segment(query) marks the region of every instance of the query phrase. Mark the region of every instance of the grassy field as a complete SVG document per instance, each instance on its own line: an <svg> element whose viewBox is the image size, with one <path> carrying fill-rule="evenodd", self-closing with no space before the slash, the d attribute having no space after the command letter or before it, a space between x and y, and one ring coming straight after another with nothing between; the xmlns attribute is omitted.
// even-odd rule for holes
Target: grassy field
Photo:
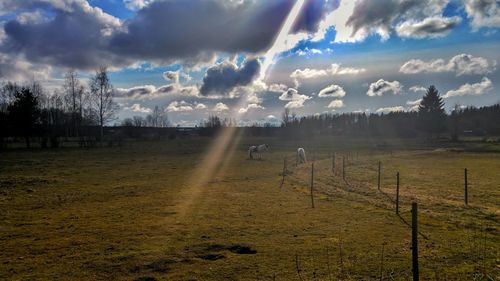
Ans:
<svg viewBox="0 0 500 281"><path fill-rule="evenodd" d="M120 148L75 149L24 151L12 151L0 154L0 279L9 280L409 280L411 276L411 223L410 204L414 199L419 205L419 247L421 276L423 280L499 280L500 148L493 144L426 145L417 142L329 139L300 141L275 139L245 139L228 145L236 150L227 152L228 160L214 162L206 153L213 145L209 138L150 142L131 142ZM295 166L293 152L299 145L306 148L309 160L315 159L315 208L311 209L310 188L310 164ZM246 148L250 143L270 143L271 151L260 161L247 160ZM401 208L399 217L394 210L396 171L401 173ZM469 207L463 204L463 168L469 168ZM290 158L284 185L280 190L284 155ZM377 190L377 162L382 161L382 190ZM341 157L348 156L345 182L340 175ZM337 153L337 176L332 173L332 151Z"/></svg>

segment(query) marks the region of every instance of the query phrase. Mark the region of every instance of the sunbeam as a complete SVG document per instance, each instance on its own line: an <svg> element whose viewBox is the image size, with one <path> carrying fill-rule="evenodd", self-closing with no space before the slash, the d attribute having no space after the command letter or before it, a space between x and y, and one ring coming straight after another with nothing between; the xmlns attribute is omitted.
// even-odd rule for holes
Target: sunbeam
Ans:
<svg viewBox="0 0 500 281"><path fill-rule="evenodd" d="M178 207L179 220L183 220L185 216L189 211L208 183L217 175L222 175L225 169L227 168L239 145L242 131L234 127L226 127L221 130L203 157L200 163L194 171L190 181L187 184L187 188L181 202ZM290 47L288 40L288 36L298 16L304 5L305 0L298 0L290 12L277 37L272 47L266 53L261 70L260 77L261 81L265 76L268 69L273 63L279 53ZM241 97L236 107L239 108L245 102L245 97Z"/></svg>
<svg viewBox="0 0 500 281"><path fill-rule="evenodd" d="M259 79L263 81L266 76L267 72L269 68L275 61L277 55L282 52L291 48L288 36L298 17L305 3L305 0L297 0L297 1L292 9L289 14L278 35L275 40L273 45L266 53L264 57L264 61L261 70Z"/></svg>

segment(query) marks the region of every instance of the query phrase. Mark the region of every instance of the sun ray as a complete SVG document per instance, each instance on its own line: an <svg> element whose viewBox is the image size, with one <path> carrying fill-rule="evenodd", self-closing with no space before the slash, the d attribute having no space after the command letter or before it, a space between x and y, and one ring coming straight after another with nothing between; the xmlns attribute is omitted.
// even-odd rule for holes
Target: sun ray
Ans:
<svg viewBox="0 0 500 281"><path fill-rule="evenodd" d="M194 170L190 181L186 184L187 186L182 197L182 201L178 206L179 220L183 220L186 214L191 210L192 206L211 180L217 175L222 175L224 171L230 164L231 159L238 148L243 130L233 127L226 127L221 130L204 155L200 163ZM287 17L272 47L266 53L260 74L259 80L263 80L269 67L273 64L276 57L288 44L287 39L296 20L305 3L305 0L297 0L297 1ZM245 97L240 97L240 100L235 108L241 107L245 100Z"/></svg>
<svg viewBox="0 0 500 281"><path fill-rule="evenodd" d="M266 53L264 57L264 61L261 70L259 79L263 81L266 76L267 72L269 68L275 61L278 54L286 49L293 47L294 46L289 46L288 37L305 3L305 0L298 0L295 4L287 17L279 33L275 40L273 45Z"/></svg>

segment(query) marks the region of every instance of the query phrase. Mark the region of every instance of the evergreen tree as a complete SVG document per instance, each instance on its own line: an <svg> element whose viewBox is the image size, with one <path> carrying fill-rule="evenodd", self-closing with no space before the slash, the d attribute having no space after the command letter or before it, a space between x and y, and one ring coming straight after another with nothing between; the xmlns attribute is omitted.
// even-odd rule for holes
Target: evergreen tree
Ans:
<svg viewBox="0 0 500 281"><path fill-rule="evenodd" d="M26 141L26 145L29 149L30 145L30 137L34 134L36 127L39 123L40 118L40 114L38 97L34 95L32 91L28 88L22 88L15 93L14 100L8 108L10 122L13 130L18 135L24 137Z"/></svg>
<svg viewBox="0 0 500 281"><path fill-rule="evenodd" d="M417 122L418 129L426 133L431 137L434 135L438 135L443 132L446 128L446 114L444 108L444 101L440 96L438 91L433 85L428 88L426 93L423 98L419 106L418 115L418 124Z"/></svg>

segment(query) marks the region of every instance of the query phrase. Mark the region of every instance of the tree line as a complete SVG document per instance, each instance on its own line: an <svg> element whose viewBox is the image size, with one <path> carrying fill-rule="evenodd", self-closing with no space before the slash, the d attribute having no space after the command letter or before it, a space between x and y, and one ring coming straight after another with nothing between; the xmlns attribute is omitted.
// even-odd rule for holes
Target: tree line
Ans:
<svg viewBox="0 0 500 281"><path fill-rule="evenodd" d="M6 138L10 137L23 138L28 149L31 145L31 139L39 136L41 147L58 147L60 137L78 137L81 146L86 145L91 135L94 141L102 141L104 134L104 126L115 118L115 114L118 108L113 99L113 89L106 67L100 67L90 79L87 86L78 78L76 71L71 70L66 73L62 89L50 93L46 92L38 82L22 85L10 82L4 83L0 88L0 148L4 147Z"/></svg>
<svg viewBox="0 0 500 281"><path fill-rule="evenodd" d="M5 147L8 139L17 138L24 139L27 147L31 147L31 140L35 137L39 139L41 147L59 147L61 137L77 139L80 146L92 146L103 142L106 124L116 119L117 106L113 99L113 88L106 68L102 67L91 76L87 85L81 81L75 71L67 71L62 89L50 93L46 92L37 81L26 85L19 85L8 82L0 86L0 149ZM281 126L267 124L256 124L246 129L247 135L286 136L336 135L357 136L392 137L405 138L423 136L431 138L448 134L455 141L461 135L500 135L500 104L476 108L455 106L449 115L444 111L444 102L436 88L431 85L422 99L417 111L394 112L383 114L349 113L339 114L325 114L299 117L287 109L283 112ZM121 127L112 130L127 136L140 136L144 134L168 135L171 139L176 133L172 129L162 132L152 129L172 127L164 108L158 106L146 117L136 116L122 120ZM199 126L189 133L205 136L213 135L223 127L237 127L236 120L229 118L222 119L212 114L208 119L201 121ZM144 130L145 126L151 129Z"/></svg>
<svg viewBox="0 0 500 281"><path fill-rule="evenodd" d="M500 136L500 104L478 108L474 107L461 107L456 105L448 115L444 108L444 102L435 86L430 86L421 101L417 111L402 111L378 114L355 113L333 114L326 114L298 117L287 109L282 113L282 126L284 135L307 136L315 134L348 135L354 136L359 135L381 137L393 137L406 138L423 136L429 138L436 138L448 133L452 140L457 140L460 135L474 135L478 136L491 135Z"/></svg>

